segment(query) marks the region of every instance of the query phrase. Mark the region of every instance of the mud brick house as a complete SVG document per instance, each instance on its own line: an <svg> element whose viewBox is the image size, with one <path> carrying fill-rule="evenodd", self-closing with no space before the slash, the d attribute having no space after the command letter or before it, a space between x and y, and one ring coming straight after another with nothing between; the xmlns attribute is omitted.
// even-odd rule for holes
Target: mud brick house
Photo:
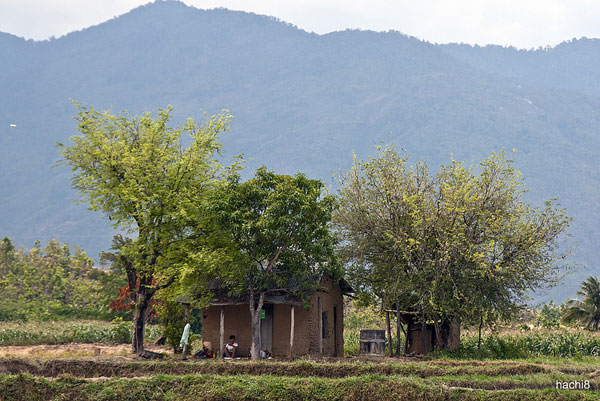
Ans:
<svg viewBox="0 0 600 401"><path fill-rule="evenodd" d="M322 276L317 290L311 294L308 310L304 307L300 298L283 293L267 294L261 317L261 350L268 350L276 357L295 357L307 355L343 356L343 296L352 294L353 290L344 279L336 283L327 276ZM229 297L225 294L217 292L209 307L202 312L202 341L208 341L222 354L223 347L230 335L234 335L239 346L238 351L240 356L249 356L251 344L251 325L248 299Z"/></svg>

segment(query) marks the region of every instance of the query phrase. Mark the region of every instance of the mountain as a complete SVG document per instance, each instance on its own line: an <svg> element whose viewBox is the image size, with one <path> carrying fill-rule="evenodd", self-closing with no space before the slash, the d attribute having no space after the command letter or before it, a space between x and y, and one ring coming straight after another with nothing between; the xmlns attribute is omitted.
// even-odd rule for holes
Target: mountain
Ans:
<svg viewBox="0 0 600 401"><path fill-rule="evenodd" d="M590 267L566 277L563 286L537 298L561 300L574 294L582 278L598 273L599 211L594 202L600 191L600 127L600 41L588 39L566 42L554 48L526 51L492 46L434 45L397 32L345 31L321 35L309 33L271 17L222 9L201 10L173 1L158 1L96 26L47 41L29 41L0 32L0 86L4 95L0 98L0 232L25 247L52 237L81 246L92 256L109 247L113 230L102 216L87 211L85 205L72 203L78 196L70 187L71 172L64 166L53 167L59 157L55 144L76 134L72 99L99 109L127 110L133 114L173 105L178 122L191 115L202 120L204 112L212 114L228 108L234 116L231 131L222 137L226 158L243 152L248 160L248 172L262 164L281 173L303 172L335 186L332 174L351 166L353 151L362 159L375 152L374 144L384 141L405 149L414 160L426 160L433 168L453 158L473 163L502 148L516 149L515 162L528 181L528 199L536 205L557 196L573 218L572 236L579 243L571 262Z"/></svg>
<svg viewBox="0 0 600 401"><path fill-rule="evenodd" d="M581 38L565 42L555 47L545 48L534 50L519 50L512 47L490 46L483 47L460 44L449 44L440 46L446 53L480 69L493 73L514 78L527 84L550 89L560 89L579 93L590 96L600 96L600 59L599 55L600 39Z"/></svg>

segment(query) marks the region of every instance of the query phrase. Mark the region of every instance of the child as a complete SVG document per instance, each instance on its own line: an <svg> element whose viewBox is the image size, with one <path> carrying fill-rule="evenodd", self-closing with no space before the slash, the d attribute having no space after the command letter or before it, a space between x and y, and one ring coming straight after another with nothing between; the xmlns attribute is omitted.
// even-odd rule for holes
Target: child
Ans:
<svg viewBox="0 0 600 401"><path fill-rule="evenodd" d="M236 357L236 353L237 351L238 345L235 340L235 336L231 335L227 344L225 344L224 349L224 355L225 357L234 358Z"/></svg>

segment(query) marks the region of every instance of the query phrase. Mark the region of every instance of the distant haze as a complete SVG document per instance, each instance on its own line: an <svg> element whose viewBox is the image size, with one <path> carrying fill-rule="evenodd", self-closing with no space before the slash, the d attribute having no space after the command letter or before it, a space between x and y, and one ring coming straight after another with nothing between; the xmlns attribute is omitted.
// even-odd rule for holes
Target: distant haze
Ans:
<svg viewBox="0 0 600 401"><path fill-rule="evenodd" d="M432 42L443 43L496 44L527 48L554 45L571 38L588 37L600 37L600 2L593 0L506 0L502 1L476 0L423 0L418 2L403 0L313 0L291 1L269 0L185 0L186 4L205 9L220 7L274 16L309 32L324 33L352 28L380 31L395 30ZM0 5L0 30L30 39L43 40L53 36L57 37L103 22L149 1L141 0L1 0Z"/></svg>

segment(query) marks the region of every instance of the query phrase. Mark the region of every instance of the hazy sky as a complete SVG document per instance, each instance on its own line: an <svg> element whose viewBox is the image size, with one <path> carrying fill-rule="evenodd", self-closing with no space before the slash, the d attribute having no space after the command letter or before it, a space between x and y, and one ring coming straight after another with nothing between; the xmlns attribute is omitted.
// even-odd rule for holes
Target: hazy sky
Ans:
<svg viewBox="0 0 600 401"><path fill-rule="evenodd" d="M600 0L504 0L500 1L474 0L301 0L184 0L186 4L201 8L223 7L271 15L296 25L305 30L322 33L349 28L371 29L379 31L392 29L433 42L443 43L452 42L511 45L523 48L553 45L575 37L600 37ZM123 13L149 0L0 0L0 31L7 32L27 38L45 39L53 35L57 37L101 22Z"/></svg>

